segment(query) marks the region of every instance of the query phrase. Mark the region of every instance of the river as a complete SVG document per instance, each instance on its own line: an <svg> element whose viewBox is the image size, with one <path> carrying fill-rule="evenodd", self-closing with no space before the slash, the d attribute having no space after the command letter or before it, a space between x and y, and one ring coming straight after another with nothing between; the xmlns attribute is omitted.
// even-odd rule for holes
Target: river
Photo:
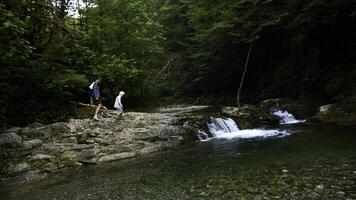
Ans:
<svg viewBox="0 0 356 200"><path fill-rule="evenodd" d="M130 199L134 200L141 199L351 199L356 199L356 128L320 125L286 124L279 127L289 133L282 136L244 138L214 138L204 141L192 142L170 150L143 157L96 166L89 166L72 171L60 173L41 182L10 187L2 190L0 194L0 199L27 199L31 200L48 199Z"/></svg>

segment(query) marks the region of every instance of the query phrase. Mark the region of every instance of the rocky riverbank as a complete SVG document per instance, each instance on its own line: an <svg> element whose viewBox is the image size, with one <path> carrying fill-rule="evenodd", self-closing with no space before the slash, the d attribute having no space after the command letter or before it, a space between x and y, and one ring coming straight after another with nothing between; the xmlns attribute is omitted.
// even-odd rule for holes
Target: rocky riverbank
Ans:
<svg viewBox="0 0 356 200"><path fill-rule="evenodd" d="M102 114L106 117L99 122L88 119L73 119L68 122L61 122L48 125L34 124L24 128L11 128L0 133L0 184L8 185L14 183L34 181L41 179L61 170L89 164L97 164L129 158L162 150L179 144L182 140L193 141L199 139L199 133L209 134L207 123L210 117L228 117L234 119L240 129L250 129L265 126L279 126L280 118L272 113L276 109L287 111L297 117L311 123L334 123L350 125L356 125L355 114L335 105L324 106L319 108L311 103L281 99L270 99L256 105L246 105L240 108L234 107L222 107L218 109L214 109L204 106L176 107L156 111L164 113L144 113L132 112L126 113L122 119L117 119L114 111L109 110Z"/></svg>
<svg viewBox="0 0 356 200"><path fill-rule="evenodd" d="M73 119L66 123L62 122L38 127L14 128L5 131L0 134L1 160L0 179L2 184L7 184L37 180L46 177L52 173L63 169L78 166L85 164L96 164L138 156L161 150L178 144L182 139L182 131L174 123L173 117L165 114L151 113L136 113L134 112L126 113L122 119L115 119L111 110L106 113L108 117L99 122L87 119Z"/></svg>

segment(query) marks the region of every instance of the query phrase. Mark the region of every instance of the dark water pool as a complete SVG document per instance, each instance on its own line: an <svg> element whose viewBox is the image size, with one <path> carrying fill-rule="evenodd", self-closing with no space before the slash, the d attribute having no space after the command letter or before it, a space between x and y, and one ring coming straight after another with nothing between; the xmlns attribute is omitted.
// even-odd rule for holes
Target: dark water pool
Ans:
<svg viewBox="0 0 356 200"><path fill-rule="evenodd" d="M286 128L294 134L287 137L279 138L236 140L212 140L205 142L197 143L149 156L127 161L116 162L101 166L92 166L72 172L63 173L36 184L29 184L8 188L0 193L0 200L11 199L129 199L135 200L140 199L351 199L356 199L356 128L326 127L298 127L294 125Z"/></svg>

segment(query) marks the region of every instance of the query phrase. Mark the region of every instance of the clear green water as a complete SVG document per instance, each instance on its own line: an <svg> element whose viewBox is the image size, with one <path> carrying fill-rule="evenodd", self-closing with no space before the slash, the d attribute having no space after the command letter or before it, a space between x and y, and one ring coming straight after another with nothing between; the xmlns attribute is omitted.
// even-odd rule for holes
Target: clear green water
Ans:
<svg viewBox="0 0 356 200"><path fill-rule="evenodd" d="M7 189L0 193L0 199L125 199L251 199L356 199L356 128L326 127L300 127L293 125L288 128L293 134L284 138L280 138L237 140L211 140L207 142L190 144L179 148L132 160L121 161L99 166L92 166L60 174L39 183L17 186Z"/></svg>

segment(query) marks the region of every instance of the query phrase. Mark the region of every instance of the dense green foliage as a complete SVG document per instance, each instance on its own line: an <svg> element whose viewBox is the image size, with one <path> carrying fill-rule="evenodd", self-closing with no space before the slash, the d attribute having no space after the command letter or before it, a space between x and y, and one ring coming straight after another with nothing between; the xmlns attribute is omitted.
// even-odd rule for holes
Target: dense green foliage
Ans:
<svg viewBox="0 0 356 200"><path fill-rule="evenodd" d="M320 103L342 101L354 103L356 99L356 3L352 0L228 0L221 1L183 0L83 0L79 10L79 14L74 17L70 15L72 9L79 6L77 0L6 0L0 3L0 61L1 65L0 82L0 115L1 125L23 125L34 121L47 122L61 120L72 114L75 102L88 102L87 87L99 75L103 77L103 104L110 107L119 90L126 91L126 106L137 106L154 101L159 104L162 100L190 98L206 103L219 102L230 103L235 98L249 46L254 45L242 94L243 103L253 102L272 97L285 97L311 100Z"/></svg>
<svg viewBox="0 0 356 200"><path fill-rule="evenodd" d="M174 52L179 51L185 58L181 69L180 76L185 84L189 80L194 80L189 84L182 85L184 94L206 96L208 100L234 99L238 87L249 46L253 44L254 46L242 96L248 102L274 97L284 97L314 100L318 103L325 103L342 100L347 97L355 100L356 68L355 64L356 46L356 2L351 0L340 0L336 1L318 0L306 1L302 0L243 0L207 1L171 0L166 3L165 12L170 13L166 19L167 24L174 20L178 27L184 26L185 28L174 29L174 33L168 32L176 43L169 42L168 47Z"/></svg>
<svg viewBox="0 0 356 200"><path fill-rule="evenodd" d="M75 18L71 17L68 13L78 1L62 0L38 0L34 1L8 0L0 4L1 14L0 22L1 26L1 75L0 79L1 89L1 124L22 125L35 121L46 122L62 120L72 113L76 101L88 102L88 85L98 76L103 76L103 103L110 107L119 90L126 90L127 105L149 100L142 98L154 88L148 84L151 80L152 70L162 62L158 59L163 52L162 41L163 28L158 22L158 14L154 5L154 1L131 1L101 0L93 2L86 1L79 11L81 16Z"/></svg>

